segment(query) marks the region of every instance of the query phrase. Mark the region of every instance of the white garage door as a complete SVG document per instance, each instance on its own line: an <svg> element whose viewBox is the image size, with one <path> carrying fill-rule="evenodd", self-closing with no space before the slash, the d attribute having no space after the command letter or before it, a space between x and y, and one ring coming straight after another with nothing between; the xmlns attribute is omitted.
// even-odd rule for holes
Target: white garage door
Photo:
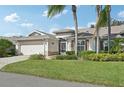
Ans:
<svg viewBox="0 0 124 93"><path fill-rule="evenodd" d="M44 56L44 45L22 45L21 48L21 52L23 55L27 55L38 54L43 54Z"/></svg>

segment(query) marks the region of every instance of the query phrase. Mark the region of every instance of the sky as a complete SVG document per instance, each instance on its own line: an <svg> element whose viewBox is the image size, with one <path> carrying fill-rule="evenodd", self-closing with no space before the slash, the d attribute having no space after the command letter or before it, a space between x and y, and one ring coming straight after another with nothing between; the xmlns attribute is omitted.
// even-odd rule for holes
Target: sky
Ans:
<svg viewBox="0 0 124 93"><path fill-rule="evenodd" d="M67 6L62 13L57 15L51 19L50 20L47 16L47 5L27 5L23 6L19 5L14 5L16 6L11 5L9 6L1 5L0 8L0 36L26 36L30 33L34 31L35 29L50 33L51 33L56 30L60 29L71 28L69 29L74 29L74 25L72 13L71 8L71 6ZM96 13L95 6L93 5L79 5L77 6L77 10L78 24L79 28L86 28L90 26L91 24L95 24L96 18ZM115 19L122 20L124 20L124 6L119 6L115 5L117 6L112 6L111 13L111 17Z"/></svg>

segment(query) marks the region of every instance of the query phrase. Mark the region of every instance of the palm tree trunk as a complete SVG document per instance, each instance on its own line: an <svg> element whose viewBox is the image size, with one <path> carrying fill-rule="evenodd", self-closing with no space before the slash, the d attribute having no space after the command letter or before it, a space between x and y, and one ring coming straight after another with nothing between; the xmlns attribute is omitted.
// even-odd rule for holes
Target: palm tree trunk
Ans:
<svg viewBox="0 0 124 93"><path fill-rule="evenodd" d="M108 53L110 53L110 49L111 37L111 24L110 20L111 22L110 11L110 6L107 8L109 8L107 14L107 16L108 20L107 18L108 24Z"/></svg>
<svg viewBox="0 0 124 93"><path fill-rule="evenodd" d="M99 29L96 25L96 33L97 39L96 37L97 41L96 43L97 49L96 47L96 52L98 55L100 48L99 50L100 45L99 42L100 44L99 40L100 42L99 37Z"/></svg>
<svg viewBox="0 0 124 93"><path fill-rule="evenodd" d="M96 25L96 40L97 38L96 43L96 53L98 54L100 49L99 46L100 48L100 43L99 45L100 41L99 38L100 40L99 35L99 27ZM97 19L96 23L98 22L100 15L101 9L102 11L102 6L101 5L97 5L96 7L97 13Z"/></svg>
<svg viewBox="0 0 124 93"><path fill-rule="evenodd" d="M75 29L75 54L77 57L78 52L77 48L78 44L78 35L77 37L78 33L78 25L77 18L76 9L77 9L75 5L72 5L72 9L74 21Z"/></svg>

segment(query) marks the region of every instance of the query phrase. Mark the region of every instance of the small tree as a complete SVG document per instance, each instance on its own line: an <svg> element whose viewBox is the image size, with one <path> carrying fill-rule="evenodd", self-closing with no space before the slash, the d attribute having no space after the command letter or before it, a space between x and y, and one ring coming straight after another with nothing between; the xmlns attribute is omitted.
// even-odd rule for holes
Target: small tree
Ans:
<svg viewBox="0 0 124 93"><path fill-rule="evenodd" d="M0 57L6 57L15 55L15 48L14 44L10 41L6 39L0 39Z"/></svg>

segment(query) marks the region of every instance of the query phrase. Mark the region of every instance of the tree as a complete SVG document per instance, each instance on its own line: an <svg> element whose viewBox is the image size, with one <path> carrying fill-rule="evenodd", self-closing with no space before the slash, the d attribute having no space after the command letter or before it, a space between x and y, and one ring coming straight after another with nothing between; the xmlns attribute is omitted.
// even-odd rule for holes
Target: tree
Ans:
<svg viewBox="0 0 124 93"><path fill-rule="evenodd" d="M96 40L97 38L96 45L97 43L96 48L96 52L98 55L99 51L99 44L100 46L99 41L100 43L99 38L99 28L100 26L98 24L100 16L100 14L102 7L101 5L96 5L97 18L96 19L96 38L97 36Z"/></svg>
<svg viewBox="0 0 124 93"><path fill-rule="evenodd" d="M15 45L14 47L13 43L6 39L0 39L0 57L4 57L11 56L15 55L16 50L15 49Z"/></svg>
<svg viewBox="0 0 124 93"><path fill-rule="evenodd" d="M97 26L100 27L104 26L108 26L108 54L110 51L110 47L111 33L111 15L110 17L111 6L110 5L106 5L104 8L103 10L102 8L102 11L100 13L99 19L97 23Z"/></svg>
<svg viewBox="0 0 124 93"><path fill-rule="evenodd" d="M66 6L64 5L49 5L48 8L48 17L51 18L57 14L62 13ZM77 9L76 5L72 5L71 8L72 6L73 19L74 19L75 31L75 54L77 57L77 48L78 36L77 38L78 30L78 25L77 16L76 11L77 13Z"/></svg>
<svg viewBox="0 0 124 93"><path fill-rule="evenodd" d="M111 19L111 26L119 26L124 24L124 21L120 21L115 19Z"/></svg>
<svg viewBox="0 0 124 93"><path fill-rule="evenodd" d="M106 5L105 8L106 8L107 20L108 32L108 54L110 51L110 45L111 41L110 43L111 39L111 15L110 14L111 10L111 6L110 5Z"/></svg>

